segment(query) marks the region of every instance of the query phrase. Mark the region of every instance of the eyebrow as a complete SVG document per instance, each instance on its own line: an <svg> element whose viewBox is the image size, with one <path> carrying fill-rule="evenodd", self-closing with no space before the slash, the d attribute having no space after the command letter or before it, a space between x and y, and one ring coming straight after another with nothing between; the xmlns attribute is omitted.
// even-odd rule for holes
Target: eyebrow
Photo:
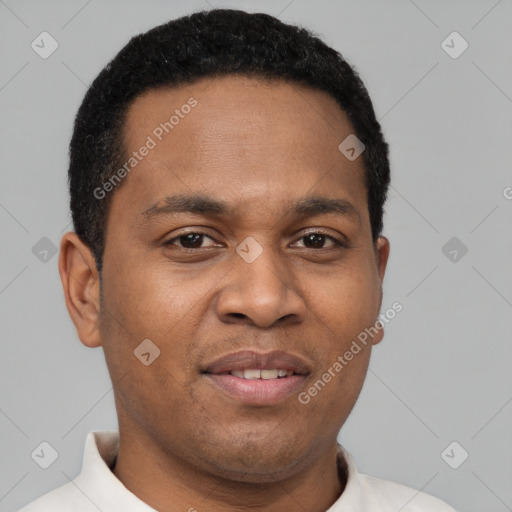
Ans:
<svg viewBox="0 0 512 512"><path fill-rule="evenodd" d="M164 197L147 209L140 212L144 222L159 216L183 213L190 213L208 216L224 216L234 213L227 203L204 195L191 195L179 194ZM312 216L333 214L345 217L353 217L361 225L361 217L358 211L352 203L345 199L329 198L318 196L310 196L288 203L289 209L286 215L293 215L300 218L313 217Z"/></svg>

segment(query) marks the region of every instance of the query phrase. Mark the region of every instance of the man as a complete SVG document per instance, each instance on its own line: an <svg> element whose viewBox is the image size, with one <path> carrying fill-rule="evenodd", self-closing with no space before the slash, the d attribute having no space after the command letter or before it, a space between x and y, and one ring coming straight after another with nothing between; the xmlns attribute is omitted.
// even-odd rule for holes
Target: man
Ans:
<svg viewBox="0 0 512 512"><path fill-rule="evenodd" d="M357 400L365 378L372 347L384 338L379 316L390 242L382 235L382 217L389 179L388 150L363 83L342 56L305 30L284 24L269 15L214 9L172 21L133 38L93 82L79 110L70 147L69 179L74 230L62 236L59 266L67 307L83 345L103 348L114 389L120 431L89 433L82 472L74 481L38 499L23 512L60 511L280 511L385 512L454 511L436 498L400 485L358 473L352 457L337 442L337 435Z"/></svg>

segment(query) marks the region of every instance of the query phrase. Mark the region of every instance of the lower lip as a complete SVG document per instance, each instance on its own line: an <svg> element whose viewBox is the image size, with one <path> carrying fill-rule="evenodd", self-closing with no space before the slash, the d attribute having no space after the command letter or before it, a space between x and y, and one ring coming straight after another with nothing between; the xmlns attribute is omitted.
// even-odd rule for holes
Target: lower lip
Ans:
<svg viewBox="0 0 512 512"><path fill-rule="evenodd" d="M250 405L271 405L276 404L285 400L291 396L298 394L303 386L305 379L305 375L293 375L288 377L272 379L247 379L241 378L228 374L217 375L213 374L203 374L212 383L230 396L241 402Z"/></svg>

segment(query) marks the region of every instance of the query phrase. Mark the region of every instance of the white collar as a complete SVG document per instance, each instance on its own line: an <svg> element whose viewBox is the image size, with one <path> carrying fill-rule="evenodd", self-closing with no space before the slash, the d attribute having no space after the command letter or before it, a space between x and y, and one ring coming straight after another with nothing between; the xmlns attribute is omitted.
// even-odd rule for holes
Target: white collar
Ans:
<svg viewBox="0 0 512 512"><path fill-rule="evenodd" d="M127 489L111 470L119 448L119 431L95 431L88 434L86 439L83 464L80 474L71 482L46 494L19 512L52 512L66 509L84 512L120 512L157 512ZM338 458L347 465L347 480L345 488L341 496L326 512L397 512L455 512L453 508L441 501L429 495L390 481L380 479L359 473L352 456L338 443Z"/></svg>
<svg viewBox="0 0 512 512"><path fill-rule="evenodd" d="M81 473L73 481L82 493L98 508L103 512L122 510L133 512L146 512L155 511L125 487L123 483L117 478L111 470L119 448L119 431L97 431L88 433L85 444L83 463Z"/></svg>
<svg viewBox="0 0 512 512"><path fill-rule="evenodd" d="M141 500L124 486L111 470L119 449L119 432L115 430L88 432L85 444L83 463L81 473L75 478L73 482L91 502L104 512L110 512L110 510L123 510L137 512L149 512L155 510ZM352 457L342 446L338 444L338 456L343 465L343 460L347 463L348 477L344 491L338 500L325 512L336 512L341 504L352 504L359 503L359 497L361 490L357 480L358 472Z"/></svg>

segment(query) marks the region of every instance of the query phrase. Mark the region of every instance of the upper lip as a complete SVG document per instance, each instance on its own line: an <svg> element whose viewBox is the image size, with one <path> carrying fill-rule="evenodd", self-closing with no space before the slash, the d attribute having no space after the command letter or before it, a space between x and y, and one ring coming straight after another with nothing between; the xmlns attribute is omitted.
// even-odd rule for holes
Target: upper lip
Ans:
<svg viewBox="0 0 512 512"><path fill-rule="evenodd" d="M244 351L233 352L219 358L208 364L202 373L219 374L235 370L242 371L246 369L278 369L293 370L295 374L308 375L311 371L311 366L304 358L279 350L263 353L257 352L250 350L242 350Z"/></svg>

